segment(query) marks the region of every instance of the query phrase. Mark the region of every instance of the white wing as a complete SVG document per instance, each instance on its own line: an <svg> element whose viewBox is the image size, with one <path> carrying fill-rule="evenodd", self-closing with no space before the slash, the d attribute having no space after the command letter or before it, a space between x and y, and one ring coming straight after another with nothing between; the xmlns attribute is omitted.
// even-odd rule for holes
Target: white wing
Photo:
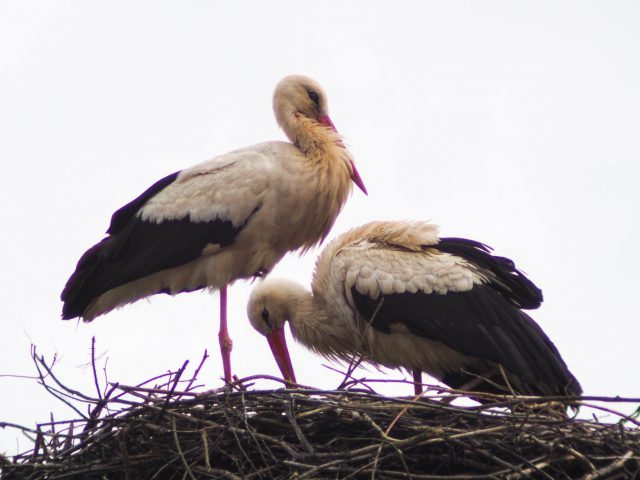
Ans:
<svg viewBox="0 0 640 480"><path fill-rule="evenodd" d="M381 295L423 292L429 294L433 293L444 294L448 292L461 292L471 290L475 284L487 283L487 278L465 260L453 255L432 250L418 252L392 248L367 241L363 241L343 247L334 259L333 272L335 280L343 282L345 292L350 292L353 287L360 293L375 299Z"/></svg>
<svg viewBox="0 0 640 480"><path fill-rule="evenodd" d="M160 223L164 220L182 219L188 216L192 222L206 222L215 219L230 220L237 228L265 201L269 185L274 176L275 158L270 149L271 144L263 144L225 154L181 172L175 181L149 200L137 215L143 220ZM288 145L284 143L277 145Z"/></svg>

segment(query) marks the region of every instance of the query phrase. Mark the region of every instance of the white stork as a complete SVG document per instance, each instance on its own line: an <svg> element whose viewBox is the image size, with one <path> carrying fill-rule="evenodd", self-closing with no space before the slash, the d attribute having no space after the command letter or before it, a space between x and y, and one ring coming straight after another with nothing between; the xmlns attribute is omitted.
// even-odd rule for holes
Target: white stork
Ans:
<svg viewBox="0 0 640 480"><path fill-rule="evenodd" d="M272 141L233 151L161 179L132 201L114 213L105 238L85 252L61 294L63 319L81 318L86 322L115 308L157 293L174 294L208 288L220 290L221 323L219 337L226 381L231 381L230 352L233 345L227 331L226 304L226 287L236 279L264 276L289 251L310 249L325 238L350 194L353 181L366 195L366 190L349 153L329 117L326 96L319 84L304 76L288 76L277 85L273 98L273 107L277 121L292 143Z"/></svg>
<svg viewBox="0 0 640 480"><path fill-rule="evenodd" d="M296 283L285 280L266 280L253 289L248 306L248 316L253 326L267 338L285 379L296 383L282 328L289 320L293 336L306 347L328 358L349 361L356 355L361 355L370 363L414 372L417 394L421 389L421 372L426 372L450 387L493 393L514 392L527 395L578 395L582 390L578 382L568 369L555 346L542 330L522 309L537 308L542 301L542 293L509 259L492 255L489 247L476 241L459 238L439 238L437 226L424 222L372 222L349 231L329 243L317 259L311 292Z"/></svg>

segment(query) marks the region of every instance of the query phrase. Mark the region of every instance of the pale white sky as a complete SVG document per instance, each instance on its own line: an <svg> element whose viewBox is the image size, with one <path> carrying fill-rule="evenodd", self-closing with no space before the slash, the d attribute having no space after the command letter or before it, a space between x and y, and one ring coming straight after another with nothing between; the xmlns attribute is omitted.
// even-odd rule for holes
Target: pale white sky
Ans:
<svg viewBox="0 0 640 480"><path fill-rule="evenodd" d="M112 212L164 175L235 148L282 137L271 112L271 93L279 78L294 72L317 78L328 94L332 119L348 143L370 194L366 197L356 190L330 236L372 219L430 219L441 226L444 235L469 237L494 246L497 254L511 257L544 290L545 304L532 314L552 339L588 394L640 396L637 348L640 326L635 300L640 279L640 195L637 182L640 177L640 3L633 1L447 2L407 1L301 2L33 1L0 2L0 157L3 162L0 256L1 265L0 420L26 424L74 415L32 381L1 376L34 373L28 349L33 342L45 356L59 355L58 376L72 387L91 393L90 338L95 335L99 352L107 357L110 380L135 384L190 360L196 364L206 348L213 354L200 378L213 388L219 386L222 371L217 349L218 299L204 293L154 298L114 312L87 325L61 321L59 294L80 255L103 236ZM229 292L234 372L240 376L278 373L265 341L248 324L244 310L251 285L239 281ZM300 382L332 389L342 378L321 366L324 361L290 344ZM287 256L272 274L308 284L317 251L303 257ZM13 429L0 430L0 451L11 453L29 446ZM409 386L390 393L410 394Z"/></svg>

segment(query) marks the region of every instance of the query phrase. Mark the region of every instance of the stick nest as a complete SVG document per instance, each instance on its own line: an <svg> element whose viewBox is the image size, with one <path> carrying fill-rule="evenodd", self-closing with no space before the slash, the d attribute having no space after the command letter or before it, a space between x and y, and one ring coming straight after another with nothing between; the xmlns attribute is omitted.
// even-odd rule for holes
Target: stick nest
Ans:
<svg viewBox="0 0 640 480"><path fill-rule="evenodd" d="M562 402L541 403L539 398L485 396L483 405L457 406L447 402L462 396L461 392L429 389L421 399L381 397L359 380L333 392L308 389L252 390L253 382L269 377L250 377L218 391L196 392L194 383L199 367L191 379L181 380L186 366L135 387L111 384L95 399L68 388L57 380L41 357L39 361L40 381L51 393L70 405L79 414L77 419L39 424L35 430L3 423L23 430L34 439L33 449L11 458L0 456L1 479L286 479L290 478L463 479L623 479L640 478L640 422L621 413L619 422L607 423L566 417ZM79 402L88 404L88 415L72 405Z"/></svg>

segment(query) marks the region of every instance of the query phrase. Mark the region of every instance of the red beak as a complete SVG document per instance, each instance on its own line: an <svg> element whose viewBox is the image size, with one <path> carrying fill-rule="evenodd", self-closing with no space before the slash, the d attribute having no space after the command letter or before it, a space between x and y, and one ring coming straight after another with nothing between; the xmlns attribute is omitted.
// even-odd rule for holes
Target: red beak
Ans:
<svg viewBox="0 0 640 480"><path fill-rule="evenodd" d="M324 125L329 127L335 131L337 131L333 123L328 115L319 115L318 120Z"/></svg>
<svg viewBox="0 0 640 480"><path fill-rule="evenodd" d="M295 385L297 383L291 361L288 351L285 338L284 329L276 329L266 336L273 355L285 380Z"/></svg>
<svg viewBox="0 0 640 480"><path fill-rule="evenodd" d="M362 190L365 195L368 195L366 188L352 160L351 162L352 170L352 174L351 178L354 183ZM319 120L322 124L329 127L335 131L337 131L333 123L328 115L320 115Z"/></svg>
<svg viewBox="0 0 640 480"><path fill-rule="evenodd" d="M369 195L360 176L357 170L353 161L351 161L352 170L352 174L351 178L354 183L362 190L365 195Z"/></svg>

